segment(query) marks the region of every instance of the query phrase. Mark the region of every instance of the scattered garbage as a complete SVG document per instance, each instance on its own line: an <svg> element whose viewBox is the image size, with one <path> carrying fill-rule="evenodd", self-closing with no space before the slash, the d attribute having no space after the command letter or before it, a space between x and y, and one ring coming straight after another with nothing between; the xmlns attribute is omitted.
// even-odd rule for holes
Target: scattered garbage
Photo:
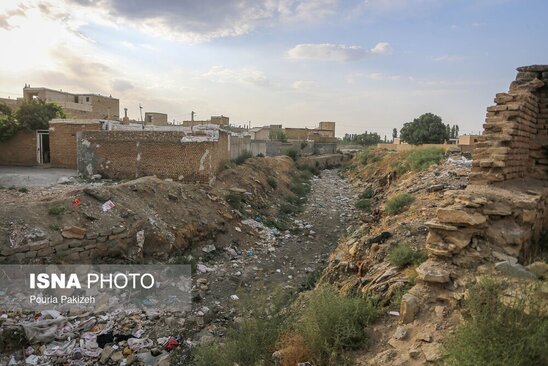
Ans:
<svg viewBox="0 0 548 366"><path fill-rule="evenodd" d="M104 212L106 212L110 210L115 207L115 205L111 200L107 200L102 206L103 213Z"/></svg>

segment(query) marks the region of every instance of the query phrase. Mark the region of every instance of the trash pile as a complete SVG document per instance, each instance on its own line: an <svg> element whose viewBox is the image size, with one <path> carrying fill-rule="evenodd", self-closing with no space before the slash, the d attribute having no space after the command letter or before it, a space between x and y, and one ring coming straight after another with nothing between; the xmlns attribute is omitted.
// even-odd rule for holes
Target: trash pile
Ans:
<svg viewBox="0 0 548 366"><path fill-rule="evenodd" d="M3 364L12 365L55 365L59 364L79 366L88 365L126 365L139 364L152 366L166 364L171 351L188 341L179 334L170 333L170 327L160 326L164 319L182 318L183 314L163 313L153 308L144 310L136 309L118 309L112 312L99 314L87 313L69 316L56 310L46 310L36 313L19 310L8 312L0 311L0 353L9 355Z"/></svg>

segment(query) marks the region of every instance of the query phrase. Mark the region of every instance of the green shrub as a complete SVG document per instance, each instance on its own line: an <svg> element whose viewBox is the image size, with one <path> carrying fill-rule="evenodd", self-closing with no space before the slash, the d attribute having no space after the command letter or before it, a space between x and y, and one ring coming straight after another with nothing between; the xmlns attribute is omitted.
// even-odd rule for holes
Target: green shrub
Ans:
<svg viewBox="0 0 548 366"><path fill-rule="evenodd" d="M401 267L413 264L413 265L417 265L423 262L427 259L426 253L422 250L416 250L412 248L409 244L399 244L391 250L388 255L388 261L393 265Z"/></svg>
<svg viewBox="0 0 548 366"><path fill-rule="evenodd" d="M370 199L362 199L358 201L357 201L355 205L355 207L366 212L371 212L371 210L372 208Z"/></svg>
<svg viewBox="0 0 548 366"><path fill-rule="evenodd" d="M280 207L280 211L282 214L289 215L295 214L299 212L300 211L299 206L289 203L282 203Z"/></svg>
<svg viewBox="0 0 548 366"><path fill-rule="evenodd" d="M358 154L358 160L362 165L373 164L378 162L382 160L382 156L380 156L378 152L372 147L371 147L364 150Z"/></svg>
<svg viewBox="0 0 548 366"><path fill-rule="evenodd" d="M410 204L414 202L415 197L409 194L405 193L401 193L388 199L385 204L385 211L390 215L395 215L403 212L407 209Z"/></svg>
<svg viewBox="0 0 548 366"><path fill-rule="evenodd" d="M242 164L248 159L253 157L253 156L252 152L247 150L243 150L241 154L235 159L233 160L237 165L241 165Z"/></svg>
<svg viewBox="0 0 548 366"><path fill-rule="evenodd" d="M29 189L28 191L28 188L24 187L20 188L17 190L22 193L28 193Z"/></svg>
<svg viewBox="0 0 548 366"><path fill-rule="evenodd" d="M360 200L361 199L371 199L374 195L374 190L372 188L368 188L363 192L359 195Z"/></svg>
<svg viewBox="0 0 548 366"><path fill-rule="evenodd" d="M506 297L503 302L503 286L495 281L488 279L484 279L479 283L473 286L469 292L469 297L465 304L465 323L445 343L447 354L446 365L471 366L479 365L492 366L511 366L548 365L548 349L545 344L548 337L548 318L545 312L545 301L539 288L522 286L518 291L514 291L515 299L509 301Z"/></svg>
<svg viewBox="0 0 548 366"><path fill-rule="evenodd" d="M295 161L296 161L299 155L298 151L296 149L292 148L291 148L286 151L286 155L288 156Z"/></svg>
<svg viewBox="0 0 548 366"><path fill-rule="evenodd" d="M445 157L445 151L441 148L434 147L430 148L423 148L412 150L407 156L405 160L410 169L414 171L420 171L426 169L432 165L437 164Z"/></svg>
<svg viewBox="0 0 548 366"><path fill-rule="evenodd" d="M262 153L258 153L256 157L263 158L266 156Z"/></svg>
<svg viewBox="0 0 548 366"><path fill-rule="evenodd" d="M174 264L183 265L190 265L191 267L191 274L195 274L197 270L197 262L196 258L191 255L180 255L173 257L173 258L170 262Z"/></svg>
<svg viewBox="0 0 548 366"><path fill-rule="evenodd" d="M302 321L297 332L302 334L306 344L315 356L315 364L324 365L336 365L343 351L362 347L367 337L366 326L375 320L378 315L377 307L371 302L361 298L340 296L331 286L314 290L303 312Z"/></svg>
<svg viewBox="0 0 548 366"><path fill-rule="evenodd" d="M48 214L54 216L59 216L65 213L66 209L66 207L62 205L56 205L48 208Z"/></svg>
<svg viewBox="0 0 548 366"><path fill-rule="evenodd" d="M241 207L242 202L242 198L240 194L230 192L225 198L226 202L234 209L240 209Z"/></svg>
<svg viewBox="0 0 548 366"><path fill-rule="evenodd" d="M278 185L277 181L274 177L270 176L268 177L267 178L267 183L274 189L276 189Z"/></svg>
<svg viewBox="0 0 548 366"><path fill-rule="evenodd" d="M222 345L215 343L196 347L193 351L194 361L193 365L200 366L251 365L271 365L272 354L276 349L276 343L284 325L284 321L288 316L285 312L287 305L293 298L291 294L284 293L277 291L269 300L264 296L251 294L247 296L242 296L241 303L242 313L253 313L248 317L244 316L242 322L234 325L228 329Z"/></svg>
<svg viewBox="0 0 548 366"><path fill-rule="evenodd" d="M292 182L290 185L290 190L296 195L302 197L309 193L311 189L310 185L306 183L302 182Z"/></svg>

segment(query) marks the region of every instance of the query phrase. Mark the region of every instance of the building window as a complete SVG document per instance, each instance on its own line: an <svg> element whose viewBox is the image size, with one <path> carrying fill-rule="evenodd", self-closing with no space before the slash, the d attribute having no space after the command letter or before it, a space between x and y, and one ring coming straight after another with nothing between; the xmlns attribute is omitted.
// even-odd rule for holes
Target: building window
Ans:
<svg viewBox="0 0 548 366"><path fill-rule="evenodd" d="M89 99L91 98L87 97L86 98L86 102L89 102Z"/></svg>

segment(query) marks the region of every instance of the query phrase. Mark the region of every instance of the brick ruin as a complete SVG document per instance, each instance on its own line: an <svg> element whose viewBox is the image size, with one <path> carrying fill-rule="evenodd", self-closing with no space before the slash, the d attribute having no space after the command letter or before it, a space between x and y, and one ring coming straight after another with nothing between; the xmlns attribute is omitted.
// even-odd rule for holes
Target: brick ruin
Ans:
<svg viewBox="0 0 548 366"><path fill-rule="evenodd" d="M512 82L509 92L496 94L496 105L487 108L487 116L481 141L473 152L473 168L469 186L463 191L447 191L445 195L451 203L438 209L436 218L426 224L429 228L426 246L430 259L417 268L419 278L428 282L449 282L451 263L459 263L459 253L470 253L470 248L492 247L491 255L498 261L508 261L514 263L527 257L532 247L537 244L548 227L548 65L534 65L519 68L516 80Z"/></svg>
<svg viewBox="0 0 548 366"><path fill-rule="evenodd" d="M535 65L517 68L518 72L516 79L511 84L508 92L497 94L495 100L496 105L488 107L482 140L474 151L474 165L471 180L472 184L499 182L517 178L532 177L544 179L548 178L548 65Z"/></svg>

